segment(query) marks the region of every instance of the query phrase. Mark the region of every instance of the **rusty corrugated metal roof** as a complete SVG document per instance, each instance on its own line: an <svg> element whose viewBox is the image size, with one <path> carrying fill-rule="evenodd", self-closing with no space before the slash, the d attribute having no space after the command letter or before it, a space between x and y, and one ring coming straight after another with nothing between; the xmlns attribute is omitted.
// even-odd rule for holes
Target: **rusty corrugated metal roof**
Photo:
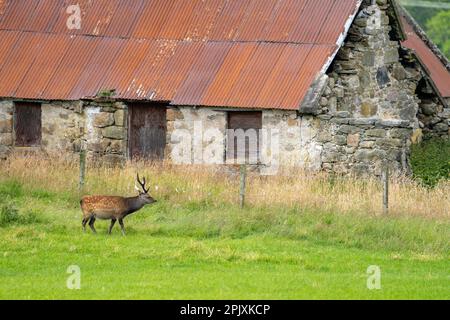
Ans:
<svg viewBox="0 0 450 320"><path fill-rule="evenodd" d="M361 0L94 0L77 0L81 10L81 30L71 30L65 25L70 14L66 11L71 2L67 0L0 0L0 96L17 98L47 100L74 100L93 97L102 89L115 89L117 99L168 101L172 104L253 108L298 109L308 89L319 74L325 71L327 65L340 46L346 30L361 4Z"/></svg>
<svg viewBox="0 0 450 320"><path fill-rule="evenodd" d="M410 49L414 50L419 58L425 66L430 77L442 97L450 97L450 71L444 66L442 62L424 41L415 31L413 27L404 16L401 19L404 26L407 37L407 40L403 41L402 45Z"/></svg>

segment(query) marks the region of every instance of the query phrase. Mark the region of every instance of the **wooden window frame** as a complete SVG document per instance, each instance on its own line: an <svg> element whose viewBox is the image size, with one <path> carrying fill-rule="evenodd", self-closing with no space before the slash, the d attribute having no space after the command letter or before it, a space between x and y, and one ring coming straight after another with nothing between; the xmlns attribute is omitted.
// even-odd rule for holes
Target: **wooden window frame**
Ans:
<svg viewBox="0 0 450 320"><path fill-rule="evenodd" d="M226 139L225 152L225 162L229 164L231 163L234 164L260 164L261 161L262 143L260 135L260 130L262 130L262 122L263 116L262 111L250 111L227 111L227 123L226 127L227 131ZM229 157L230 141L230 134L229 130L236 130L238 129L243 129L245 133L247 130L252 129L256 130L257 137L256 158L256 163L250 162L251 158L250 153L250 146L247 142L247 136L245 136L245 159L239 156L239 152L237 152L236 139L233 143L234 147L234 158ZM242 125L242 128L233 128L236 126L231 124L232 120L231 119L232 116L240 116L238 115L252 116L256 116L250 120L258 123L252 125L248 124ZM232 138L237 139L234 134Z"/></svg>

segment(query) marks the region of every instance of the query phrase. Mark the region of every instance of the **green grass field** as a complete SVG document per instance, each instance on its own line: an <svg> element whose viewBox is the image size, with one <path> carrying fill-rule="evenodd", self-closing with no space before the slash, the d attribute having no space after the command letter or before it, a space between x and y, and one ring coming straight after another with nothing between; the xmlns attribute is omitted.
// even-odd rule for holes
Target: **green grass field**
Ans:
<svg viewBox="0 0 450 320"><path fill-rule="evenodd" d="M250 207L243 210L234 205L191 201L181 205L164 199L126 219L127 236L122 238L117 225L111 237L105 234L109 222L97 222L98 235L81 232L81 216L77 198L64 192L56 193L38 190L26 193L18 182L4 181L0 183L2 218L0 228L0 299L320 299L450 299L450 265L449 261L450 223L446 218L412 217L405 216L385 217L354 213L348 214L279 206ZM72 264L81 268L81 290L69 290L65 284L69 276L67 269ZM367 268L371 265L379 266L381 271L381 290L367 289Z"/></svg>

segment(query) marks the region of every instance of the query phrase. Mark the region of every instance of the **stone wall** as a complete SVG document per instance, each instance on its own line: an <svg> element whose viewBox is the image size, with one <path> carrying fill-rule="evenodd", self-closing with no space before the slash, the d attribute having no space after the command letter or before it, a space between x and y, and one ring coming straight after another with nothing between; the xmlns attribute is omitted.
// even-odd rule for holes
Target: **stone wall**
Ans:
<svg viewBox="0 0 450 320"><path fill-rule="evenodd" d="M40 147L26 148L14 148L13 119L14 101L0 101L0 157L5 158L12 152L32 151L36 153L52 155L63 155L68 158L77 157L82 147L87 150L88 158L99 160L105 163L122 163L126 160L127 140L127 114L126 105L121 102L102 100L88 102L84 101L71 102L53 101L41 104L42 116L42 138Z"/></svg>
<svg viewBox="0 0 450 320"><path fill-rule="evenodd" d="M365 119L359 119L343 117L334 117L321 122L318 140L323 143L322 168L327 171L345 173L353 173L361 175L370 174L379 175L383 161L387 160L394 171L399 172L409 172L409 167L408 163L410 140L414 131L411 127L409 121L399 120Z"/></svg>
<svg viewBox="0 0 450 320"><path fill-rule="evenodd" d="M0 159L5 159L11 150L13 145L13 103L10 101L0 101Z"/></svg>
<svg viewBox="0 0 450 320"><path fill-rule="evenodd" d="M368 173L379 174L382 162L387 159L392 169L398 172L409 171L408 159L411 139L416 139L420 132L417 116L419 100L415 94L416 88L421 76L420 72L417 68L402 63L398 39L392 39L392 29L389 18L389 1L378 0L375 4L366 4L358 14L349 32L348 37L328 72L328 81L320 101L318 140L323 146L321 165L324 170L343 173L354 172L360 174Z"/></svg>
<svg viewBox="0 0 450 320"><path fill-rule="evenodd" d="M417 92L421 101L419 105L418 119L420 128L423 130L423 134L425 138L431 138L435 137L446 138L450 138L450 107L446 107L435 94L433 89L424 80L419 87Z"/></svg>
<svg viewBox="0 0 450 320"><path fill-rule="evenodd" d="M83 143L87 151L88 159L97 160L107 164L119 164L124 162L127 158L128 129L127 112L126 104L119 101L104 99L84 103L85 129Z"/></svg>
<svg viewBox="0 0 450 320"><path fill-rule="evenodd" d="M263 172L268 174L277 170L281 167L296 167L316 171L320 169L321 163L322 145L317 141L319 120L315 117L311 116L301 116L295 111L267 110L263 112L263 129L268 138L263 139L262 152L266 157L263 162L266 167Z"/></svg>
<svg viewBox="0 0 450 320"><path fill-rule="evenodd" d="M227 132L227 110L215 110L211 108L169 107L167 114L167 137L166 158L175 163L194 164L225 164L225 159ZM263 132L261 136L261 172L269 174L281 166L294 166L305 167L309 169L320 169L319 159L321 151L315 140L316 132L314 128L319 121L311 116L299 117L296 111L267 110L262 112L262 122Z"/></svg>
<svg viewBox="0 0 450 320"><path fill-rule="evenodd" d="M166 159L178 164L220 164L224 163L225 153L226 115L225 111L219 111L209 108L201 108L181 107L169 107L167 111L167 146L165 152Z"/></svg>
<svg viewBox="0 0 450 320"><path fill-rule="evenodd" d="M75 156L74 153L80 151L81 145L81 140L84 134L84 118L82 112L82 102L58 102L44 103L41 105L42 115L41 113L42 129L42 137L40 151L41 151L47 154L61 154L61 150L67 157Z"/></svg>

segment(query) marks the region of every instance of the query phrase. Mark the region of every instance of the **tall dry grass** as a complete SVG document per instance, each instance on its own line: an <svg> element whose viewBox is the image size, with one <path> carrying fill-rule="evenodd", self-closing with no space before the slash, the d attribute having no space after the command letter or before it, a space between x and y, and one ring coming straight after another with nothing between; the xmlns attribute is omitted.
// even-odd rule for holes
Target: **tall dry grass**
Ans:
<svg viewBox="0 0 450 320"><path fill-rule="evenodd" d="M122 167L91 166L87 168L86 183L83 194L95 194L134 195L134 179L137 172L146 176L152 187L150 192L158 199L163 199L175 205L185 205L191 202L201 202L208 206L229 205L238 205L239 177L222 167L196 166L179 166L167 164L153 164L142 162L131 162ZM255 207L279 206L288 207L301 207L305 209L342 213L354 213L372 215L382 214L382 191L381 182L376 178L337 177L324 174L310 174L297 170L286 170L287 174L275 176L261 176L249 174L247 185L246 204ZM78 190L79 172L79 165L77 161L69 161L61 158L30 156L13 156L0 163L0 183L13 180L19 182L25 191L42 190L54 193L66 193L76 200L80 195ZM426 188L406 177L392 179L390 183L390 215L400 215L450 218L450 181L443 182L434 188Z"/></svg>

